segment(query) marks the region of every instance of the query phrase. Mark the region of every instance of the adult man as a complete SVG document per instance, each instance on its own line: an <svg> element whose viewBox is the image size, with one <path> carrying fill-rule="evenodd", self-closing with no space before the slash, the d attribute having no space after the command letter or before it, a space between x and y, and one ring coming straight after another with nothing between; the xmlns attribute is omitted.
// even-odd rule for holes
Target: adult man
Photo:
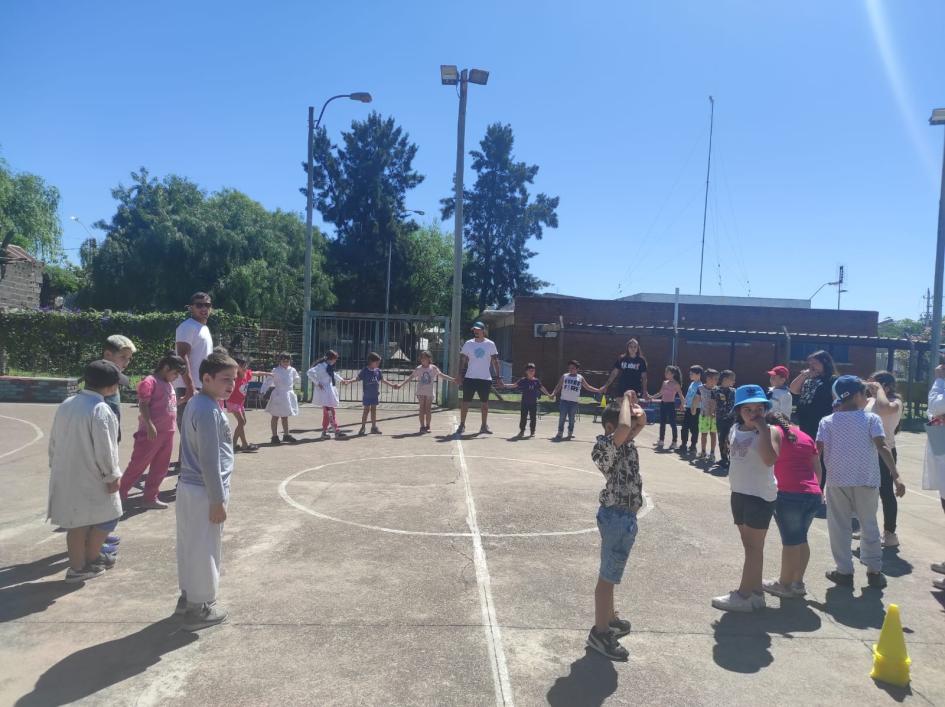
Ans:
<svg viewBox="0 0 945 707"><path fill-rule="evenodd" d="M495 369L495 378L500 378L501 372L497 348L494 342L485 337L485 328L483 323L476 321L472 327L474 337L464 343L460 353L460 369L457 383L463 390L463 399L461 405L461 421L456 433L460 436L465 430L465 423L470 402L477 393L481 402L481 434L492 434L487 424L489 395L493 384L493 365Z"/></svg>
<svg viewBox="0 0 945 707"><path fill-rule="evenodd" d="M178 399L177 422L179 428L187 401L200 391L201 383L198 373L200 365L213 350L212 338L207 324L212 308L211 296L204 292L197 292L191 295L189 309L191 316L177 327L175 335L176 352L187 361L187 369L177 380L175 384Z"/></svg>

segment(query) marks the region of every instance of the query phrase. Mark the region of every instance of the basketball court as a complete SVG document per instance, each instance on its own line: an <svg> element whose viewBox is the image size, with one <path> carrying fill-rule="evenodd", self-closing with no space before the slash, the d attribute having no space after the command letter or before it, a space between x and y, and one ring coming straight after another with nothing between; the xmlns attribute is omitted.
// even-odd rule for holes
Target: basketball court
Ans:
<svg viewBox="0 0 945 707"><path fill-rule="evenodd" d="M736 587L743 555L729 511L728 482L669 454L655 453L653 425L638 439L647 501L623 584L616 589L617 607L634 628L622 641L631 653L628 663L613 663L583 647L592 620L599 542L594 520L602 478L589 459L598 426L583 416L572 442L551 443L557 417L542 418L535 439L516 440L518 414L492 414L493 435L451 436L459 413L435 412L432 434L420 436L412 405L387 406L380 410L382 435L318 441L321 412L305 405L291 427L301 442L237 455L225 533L220 602L230 611L229 623L197 633L184 632L172 614L177 596L173 475L162 486L169 511L130 512L118 529L122 539L117 567L84 585L65 585L65 537L44 522L48 475L46 447L55 405L0 405L0 472L4 486L0 528L0 704L49 705L80 701L86 704L540 705L885 704L945 704L945 597L931 587L930 562L945 560L945 518L936 495L920 488L923 437L900 436L901 470L909 490L900 507L900 551L886 550L887 590L867 589L860 565L854 591L832 587L823 575L831 567L825 521L814 521L807 601L768 598L768 609L753 615L724 614L710 607L710 598ZM907 690L877 685L867 675L887 604L900 604L914 679ZM262 411L249 411L249 439L258 442L269 439L269 417ZM121 460L130 456L137 409L124 406ZM780 544L773 523L767 548L766 577L777 573ZM360 426L359 406L338 411L349 434ZM472 409L466 429L479 429L478 409Z"/></svg>

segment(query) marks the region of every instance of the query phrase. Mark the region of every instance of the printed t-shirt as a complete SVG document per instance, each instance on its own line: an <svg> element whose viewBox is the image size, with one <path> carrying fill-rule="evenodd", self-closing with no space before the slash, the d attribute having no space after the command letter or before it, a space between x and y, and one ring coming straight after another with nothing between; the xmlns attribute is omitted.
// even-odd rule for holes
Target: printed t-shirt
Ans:
<svg viewBox="0 0 945 707"><path fill-rule="evenodd" d="M647 365L646 361L643 357L637 356L631 359L625 355L619 358L615 363L613 368L620 372L617 381L617 390L614 396L616 398L623 395L627 390L634 390L638 395L642 395L642 376L647 370Z"/></svg>
<svg viewBox="0 0 945 707"><path fill-rule="evenodd" d="M516 389L521 392L522 396L521 400L523 405L530 406L536 405L541 393L541 382L538 378L530 379L526 377L519 380L516 385Z"/></svg>
<svg viewBox="0 0 945 707"><path fill-rule="evenodd" d="M770 388L768 396L772 403L771 412L780 412L790 419L792 413L793 401L793 396L785 385L784 387Z"/></svg>
<svg viewBox="0 0 945 707"><path fill-rule="evenodd" d="M497 356L498 352L495 343L486 337L481 343L472 338L465 342L460 353L468 358L468 365L464 377L469 379L492 380L491 361L493 356Z"/></svg>
<svg viewBox="0 0 945 707"><path fill-rule="evenodd" d="M176 394L171 384L152 375L149 375L140 381L137 387L138 406L147 406L151 421L158 433L165 432L173 432L176 428L176 419L177 403ZM146 433L146 429L143 418L139 418L139 431Z"/></svg>
<svg viewBox="0 0 945 707"><path fill-rule="evenodd" d="M878 452L874 442L874 438L885 438L885 432L881 419L878 415L860 410L854 411L838 411L820 420L816 441L824 444L824 463L827 470L827 483L831 486L844 487L857 486L880 487L880 469Z"/></svg>
<svg viewBox="0 0 945 707"><path fill-rule="evenodd" d="M734 425L729 435L730 449L730 459L729 476L731 491L757 497L769 502L776 501L778 488L772 466L766 465L759 452L760 433L755 429L741 430L738 425Z"/></svg>
<svg viewBox="0 0 945 707"><path fill-rule="evenodd" d="M417 395L424 397L434 397L435 393L434 387L436 382L440 375L440 372L437 366L432 365L425 367L421 365L417 367L414 374L418 382Z"/></svg>
<svg viewBox="0 0 945 707"><path fill-rule="evenodd" d="M715 400L715 394L718 388L710 388L705 385L700 385L698 392L700 399L700 411L703 416L709 415L714 412Z"/></svg>
<svg viewBox="0 0 945 707"><path fill-rule="evenodd" d="M561 400L575 402L579 401L582 388L583 376L580 374L565 374L562 379L561 394Z"/></svg>
<svg viewBox="0 0 945 707"><path fill-rule="evenodd" d="M691 381L686 393L685 398L686 409L691 409L695 397L698 393L701 386L702 385L700 381Z"/></svg>
<svg viewBox="0 0 945 707"><path fill-rule="evenodd" d="M363 383L363 399L366 401L378 401L380 392L380 383L383 379L382 371L378 368L365 367L358 373L358 379Z"/></svg>
<svg viewBox="0 0 945 707"><path fill-rule="evenodd" d="M242 377L237 380L228 402L240 406L244 405L248 389L248 385L252 381L253 373L251 370L247 369Z"/></svg>
<svg viewBox="0 0 945 707"><path fill-rule="evenodd" d="M795 427L792 429L797 438L796 442L790 442L779 428L777 428L781 435L780 452L774 468L778 491L790 493L801 493L820 494L821 490L815 470L810 461L818 456L816 445L813 439L799 428Z"/></svg>
<svg viewBox="0 0 945 707"><path fill-rule="evenodd" d="M619 447L615 445L612 434L597 436L592 452L592 459L607 480L599 495L599 501L602 506L611 507L628 508L630 512L636 514L643 505L643 485L640 469L638 452L633 442L630 441Z"/></svg>
<svg viewBox="0 0 945 707"><path fill-rule="evenodd" d="M734 405L735 388L729 387L723 387L719 386L711 393L716 404L716 417L718 423L729 422Z"/></svg>

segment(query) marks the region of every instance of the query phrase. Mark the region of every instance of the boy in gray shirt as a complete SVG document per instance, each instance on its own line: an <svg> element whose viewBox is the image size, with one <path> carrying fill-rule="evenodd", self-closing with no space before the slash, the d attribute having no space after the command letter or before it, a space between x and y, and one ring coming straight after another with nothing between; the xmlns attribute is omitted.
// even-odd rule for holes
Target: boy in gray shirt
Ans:
<svg viewBox="0 0 945 707"><path fill-rule="evenodd" d="M226 353L213 352L200 364L199 375L203 386L186 407L180 428L181 463L176 502L178 575L181 593L175 613L184 616L184 629L196 630L224 622L228 613L216 603L222 554L222 534L229 494L229 481L233 468L233 451L231 430L219 401L228 399L235 386L238 366Z"/></svg>

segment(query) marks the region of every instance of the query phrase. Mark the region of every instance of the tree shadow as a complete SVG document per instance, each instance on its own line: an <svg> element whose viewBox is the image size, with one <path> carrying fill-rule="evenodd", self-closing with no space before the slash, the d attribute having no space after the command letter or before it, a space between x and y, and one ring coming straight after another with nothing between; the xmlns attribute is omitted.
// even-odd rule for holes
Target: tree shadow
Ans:
<svg viewBox="0 0 945 707"><path fill-rule="evenodd" d="M570 664L570 673L566 676L558 677L546 694L547 701L551 707L598 707L617 690L618 675L612 662L586 647L584 655Z"/></svg>
<svg viewBox="0 0 945 707"><path fill-rule="evenodd" d="M29 563L0 567L0 588L34 581L66 570L68 566L68 552L60 552Z"/></svg>
<svg viewBox="0 0 945 707"><path fill-rule="evenodd" d="M821 618L804 602L793 600L782 600L780 609L749 613L726 613L713 625L716 644L713 648L713 660L720 667L728 671L749 674L758 672L775 662L771 652L772 634L790 638L796 633L817 631L822 625Z"/></svg>
<svg viewBox="0 0 945 707"><path fill-rule="evenodd" d="M826 589L825 602L808 601L809 605L829 615L839 623L852 628L863 629L872 628L881 629L885 616L885 608L882 601L883 593L881 589L864 588L858 598L850 588L837 586Z"/></svg>
<svg viewBox="0 0 945 707"><path fill-rule="evenodd" d="M79 650L58 662L41 675L30 693L22 697L14 704L18 707L64 705L80 700L141 673L159 663L163 655L198 640L197 634L182 629L173 616L147 626L135 633Z"/></svg>

